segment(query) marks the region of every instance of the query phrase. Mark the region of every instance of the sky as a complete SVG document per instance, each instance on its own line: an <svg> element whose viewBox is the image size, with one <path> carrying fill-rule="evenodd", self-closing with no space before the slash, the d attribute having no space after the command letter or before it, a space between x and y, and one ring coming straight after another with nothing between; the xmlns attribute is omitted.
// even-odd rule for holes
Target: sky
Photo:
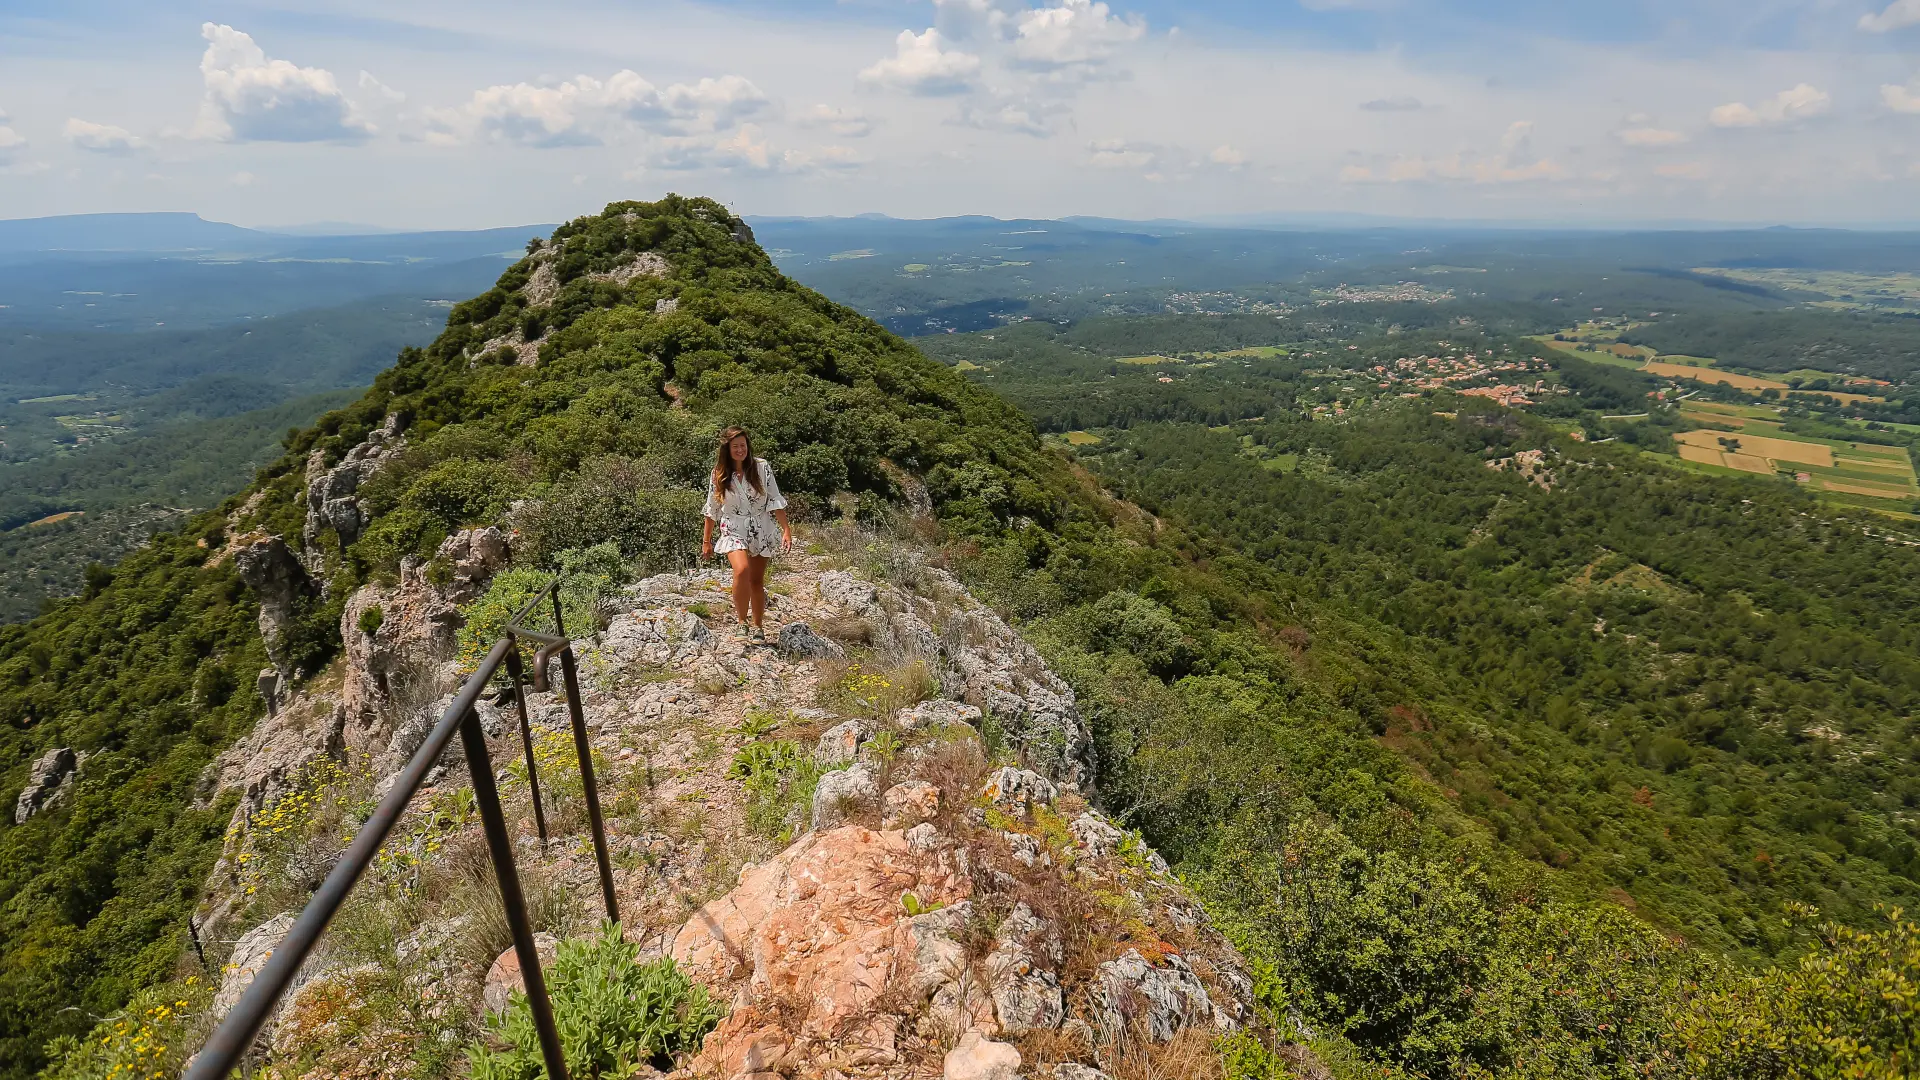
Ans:
<svg viewBox="0 0 1920 1080"><path fill-rule="evenodd" d="M0 217L179 209L255 227L331 221L395 228L469 228L568 219L618 199L710 194L744 214L1252 219L1341 214L1565 224L1679 223L1920 224L1920 0L717 0L543 2L484 0L136 0L0 0Z"/></svg>

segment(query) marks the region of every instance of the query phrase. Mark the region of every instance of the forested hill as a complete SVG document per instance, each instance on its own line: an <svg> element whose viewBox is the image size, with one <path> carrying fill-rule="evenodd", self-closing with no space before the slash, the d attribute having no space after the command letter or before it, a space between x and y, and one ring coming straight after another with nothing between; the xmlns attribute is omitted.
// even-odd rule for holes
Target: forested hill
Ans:
<svg viewBox="0 0 1920 1080"><path fill-rule="evenodd" d="M205 765L259 717L251 679L269 661L299 679L322 678L341 646L343 604L359 583L394 579L402 558L424 558L429 579L450 575L439 545L456 528L488 522L515 528L515 565L546 570L577 549L610 542L642 570L677 569L697 528L693 510L718 429L748 425L804 521L848 514L869 525L876 566L898 545L919 544L1023 624L1077 694L1094 730L1103 797L1187 869L1217 918L1254 960L1269 1021L1317 1045L1345 1076L1783 1076L1912 1063L1912 1036L1863 990L1874 978L1912 978L1915 931L1904 923L1779 945L1789 963L1805 947L1828 967L1749 977L1713 950L1688 947L1595 891L1587 877L1550 870L1469 811L1391 737L1426 723L1416 691L1362 636L1319 633L1312 590L1285 584L1310 564L1268 566L1234 548L1234 529L1205 533L1116 502L1010 404L853 312L782 277L739 220L713 200L671 198L613 205L537 241L489 292L456 306L431 346L407 349L360 400L295 434L249 489L139 551L34 622L0 629L0 797L18 795L32 760L53 746L86 753L77 782L50 808L0 830L0 1078L28 1077L44 1066L50 1039L84 1034L142 987L196 972L186 928L232 807L195 803ZM271 557L273 536L301 557L276 564L279 604L266 612L240 577L238 552ZM377 460L347 504L318 505L350 451ZM1284 1075L1278 1061L1245 1053L1217 1067L1246 1080ZM1108 476L1178 510L1180 492L1155 492L1117 461ZM90 1078L74 1042L49 1075ZM933 501L933 521L900 512L920 483ZM1497 419L1472 439L1507 447Z"/></svg>

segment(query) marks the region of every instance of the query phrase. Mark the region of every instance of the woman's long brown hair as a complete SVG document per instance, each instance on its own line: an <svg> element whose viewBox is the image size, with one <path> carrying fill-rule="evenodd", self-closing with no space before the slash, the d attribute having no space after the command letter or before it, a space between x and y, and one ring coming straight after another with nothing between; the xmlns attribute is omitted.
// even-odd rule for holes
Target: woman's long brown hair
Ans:
<svg viewBox="0 0 1920 1080"><path fill-rule="evenodd" d="M736 476L744 476L757 493L764 495L764 489L758 468L754 466L756 459L753 453L751 438L742 427L730 427L721 434L713 476L713 481L717 495L723 498L727 495ZM734 438L746 438L748 447L747 459L736 467L731 455L730 447Z"/></svg>

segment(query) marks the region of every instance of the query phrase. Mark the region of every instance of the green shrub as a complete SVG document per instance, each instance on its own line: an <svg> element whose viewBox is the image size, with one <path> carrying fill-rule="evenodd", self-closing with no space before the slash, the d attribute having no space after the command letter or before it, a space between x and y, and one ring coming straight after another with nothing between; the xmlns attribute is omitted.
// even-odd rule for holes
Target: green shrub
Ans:
<svg viewBox="0 0 1920 1080"><path fill-rule="evenodd" d="M666 957L644 964L636 963L639 946L624 940L618 923L606 922L596 937L563 941L545 977L567 1069L572 1077L626 1077L643 1063L671 1069L671 1056L697 1048L702 1038L724 1017L725 1009ZM516 991L506 1012L489 1018L490 1032L508 1045L504 1050L474 1044L468 1050L472 1080L537 1080L546 1073L526 994Z"/></svg>
<svg viewBox="0 0 1920 1080"><path fill-rule="evenodd" d="M384 613L380 605L370 605L362 611L358 619L358 628L362 634L369 636L375 635L383 624L384 618Z"/></svg>
<svg viewBox="0 0 1920 1080"><path fill-rule="evenodd" d="M822 770L809 754L791 740L752 742L737 753L728 771L729 778L740 781L747 794L746 818L749 828L756 834L783 842L790 838L794 830L791 820L796 810L804 816L811 804Z"/></svg>
<svg viewBox="0 0 1920 1080"><path fill-rule="evenodd" d="M211 1028L211 1020L206 1010L212 995L212 985L195 975L140 991L118 1014L104 1018L85 1037L62 1036L49 1042L45 1051L50 1064L41 1075L46 1080L164 1080L177 1074Z"/></svg>
<svg viewBox="0 0 1920 1080"><path fill-rule="evenodd" d="M463 611L466 620L457 637L457 656L463 672L473 672L504 631L510 618L553 580L554 575L541 570L517 568L496 575L485 593ZM609 568L609 556L616 567L619 563L609 544L583 551L559 553L564 565L574 566L580 573L562 575L561 608L568 635L575 638L592 633L598 626L598 603L614 590L619 580ZM546 600L527 616L527 626L552 631L552 601Z"/></svg>
<svg viewBox="0 0 1920 1080"><path fill-rule="evenodd" d="M674 477L666 468L649 461L610 456L586 461L579 472L556 484L539 503L515 514L522 533L521 552L532 563L553 566L560 551L612 543L623 557L635 561L645 573L675 572L696 561L699 547L702 492L682 485L674 487Z"/></svg>
<svg viewBox="0 0 1920 1080"><path fill-rule="evenodd" d="M1920 928L1893 908L1884 927L1866 932L1832 924L1819 927L1817 946L1796 964L1738 978L1676 1010L1669 1037L1685 1064L1684 1075L1705 1080L1783 1080L1790 1077L1817 1080L1888 1080L1920 1074Z"/></svg>

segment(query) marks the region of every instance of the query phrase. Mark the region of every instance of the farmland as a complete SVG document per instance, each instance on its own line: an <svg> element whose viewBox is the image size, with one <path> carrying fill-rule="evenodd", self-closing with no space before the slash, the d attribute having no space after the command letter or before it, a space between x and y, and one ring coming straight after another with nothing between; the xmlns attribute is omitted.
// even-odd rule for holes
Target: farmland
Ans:
<svg viewBox="0 0 1920 1080"><path fill-rule="evenodd" d="M1813 490L1884 500L1909 500L1920 495L1912 460L1902 447L1814 438L1787 432L1774 410L1766 407L1687 402L1681 409L1683 419L1703 426L1675 434L1678 453L1685 461L1764 475L1787 473Z"/></svg>

